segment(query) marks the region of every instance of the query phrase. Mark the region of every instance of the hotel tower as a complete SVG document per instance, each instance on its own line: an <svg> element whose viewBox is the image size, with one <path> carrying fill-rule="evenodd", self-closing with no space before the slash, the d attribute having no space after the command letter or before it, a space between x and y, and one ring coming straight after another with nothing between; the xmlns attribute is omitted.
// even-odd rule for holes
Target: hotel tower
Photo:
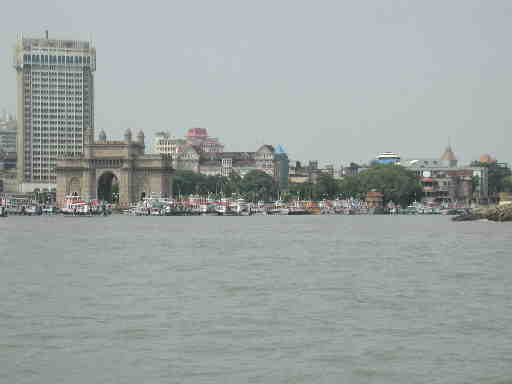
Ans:
<svg viewBox="0 0 512 384"><path fill-rule="evenodd" d="M96 68L96 54L95 49L90 42L71 40L49 39L47 31L45 38L18 38L15 48L14 64L17 74L17 117L18 121L17 152L18 181L20 185L20 192L31 192L35 189L56 188L55 164L59 156L74 156L82 154L86 130L90 128L94 133L94 81L93 74Z"/></svg>

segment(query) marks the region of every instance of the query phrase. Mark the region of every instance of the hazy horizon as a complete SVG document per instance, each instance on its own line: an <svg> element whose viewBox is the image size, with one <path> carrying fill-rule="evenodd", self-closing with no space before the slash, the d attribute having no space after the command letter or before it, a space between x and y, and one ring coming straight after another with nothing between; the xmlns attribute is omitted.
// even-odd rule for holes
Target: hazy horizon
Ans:
<svg viewBox="0 0 512 384"><path fill-rule="evenodd" d="M508 143L512 135L506 127L512 120L507 101L511 82L508 40L511 30L512 3L499 0L490 2L470 0L434 1L324 1L299 3L287 0L251 2L239 1L140 2L135 4L88 1L86 7L80 1L45 1L9 2L0 29L0 107L14 114L16 105L15 71L12 65L13 47L19 32L28 37L42 37L47 29L51 38L86 40L91 36L97 51L97 70L95 74L95 108L96 132L103 128L109 137L120 138L126 128L144 131L148 141L152 141L155 132L165 130L176 136L183 136L188 128L198 126L207 128L210 135L220 139L229 151L255 151L260 144L283 145L292 160L317 160L322 164L332 163L337 166L351 162L367 162L383 151L399 152L404 158L440 156L449 141L462 164L467 163L488 152L502 162L512 162Z"/></svg>

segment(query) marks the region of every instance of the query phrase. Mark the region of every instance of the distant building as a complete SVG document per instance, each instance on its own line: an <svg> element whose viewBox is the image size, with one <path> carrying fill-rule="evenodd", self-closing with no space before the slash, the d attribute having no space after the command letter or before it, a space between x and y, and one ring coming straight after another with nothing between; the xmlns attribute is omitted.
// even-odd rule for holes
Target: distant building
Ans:
<svg viewBox="0 0 512 384"><path fill-rule="evenodd" d="M379 164L400 164L401 158L399 154L392 152L384 152L379 154L376 158L376 162Z"/></svg>
<svg viewBox="0 0 512 384"><path fill-rule="evenodd" d="M438 168L456 168L458 164L458 161L451 147L449 145L439 158L415 158L403 159L400 165L401 165L407 168L421 169Z"/></svg>
<svg viewBox="0 0 512 384"><path fill-rule="evenodd" d="M21 185L21 192L30 192L39 188L56 188L56 174L55 167L58 158L64 156L78 156L83 153L84 143L84 133L86 129L94 129L94 81L93 74L96 69L96 52L91 43L84 41L49 39L47 32L45 38L20 38L16 43L14 57L17 81L18 155L18 180Z"/></svg>
<svg viewBox="0 0 512 384"><path fill-rule="evenodd" d="M441 156L440 160L446 162L447 162L449 167L457 167L458 160L457 159L451 147L451 145L449 145Z"/></svg>
<svg viewBox="0 0 512 384"><path fill-rule="evenodd" d="M486 167L458 167L458 161L451 147L452 146L448 146L440 158L426 158L407 159L402 161L401 165L410 170L415 172L420 178L422 185L425 198L440 201L462 201L466 202L474 199L483 202L487 201L488 197L488 173Z"/></svg>
<svg viewBox="0 0 512 384"><path fill-rule="evenodd" d="M0 119L0 193L10 193L17 192L16 168L17 160L16 146L17 136L17 124L13 117L6 113L4 113L4 117Z"/></svg>
<svg viewBox="0 0 512 384"><path fill-rule="evenodd" d="M336 175L335 169L333 164L327 164L320 170L322 174L324 174L334 178Z"/></svg>
<svg viewBox="0 0 512 384"><path fill-rule="evenodd" d="M9 170L14 171L16 170L16 165L17 157L16 152L4 152L0 150L0 171L5 171Z"/></svg>
<svg viewBox="0 0 512 384"><path fill-rule="evenodd" d="M281 145L278 145L275 150L274 155L274 177L278 184L281 190L287 190L289 182L289 160L287 155L284 149Z"/></svg>
<svg viewBox="0 0 512 384"><path fill-rule="evenodd" d="M224 152L224 145L216 138L211 138L205 128L190 128L183 138L175 138L166 132L158 132L155 141L155 149L157 153L169 155L172 160L173 167L177 170L189 170L206 175L215 176L213 175L229 176L233 173L243 177L252 170L260 170L274 177L283 191L288 185L288 177L289 159L282 146L274 147L270 145L262 145L256 152Z"/></svg>
<svg viewBox="0 0 512 384"><path fill-rule="evenodd" d="M348 177L352 176L356 176L360 171L364 169L363 166L361 166L355 163L350 163L350 165L345 167L340 168L340 177L344 177L348 176Z"/></svg>
<svg viewBox="0 0 512 384"><path fill-rule="evenodd" d="M17 129L17 122L9 114L5 114L4 118L0 119L0 151L7 153L16 153Z"/></svg>
<svg viewBox="0 0 512 384"><path fill-rule="evenodd" d="M297 161L290 167L289 174L289 181L292 183L316 183L319 175L322 174L322 170L318 166L318 160L313 160L308 162L308 165L303 166L301 162Z"/></svg>
<svg viewBox="0 0 512 384"><path fill-rule="evenodd" d="M174 138L167 132L157 132L154 144L156 152L164 154L178 154L185 151L187 146L193 146L198 152L205 153L219 153L224 151L224 145L216 138L209 137L206 128L190 128L184 138Z"/></svg>
<svg viewBox="0 0 512 384"><path fill-rule="evenodd" d="M489 164L498 162L497 161L497 160L491 157L492 156L488 154L484 154L480 156L479 161L481 163Z"/></svg>

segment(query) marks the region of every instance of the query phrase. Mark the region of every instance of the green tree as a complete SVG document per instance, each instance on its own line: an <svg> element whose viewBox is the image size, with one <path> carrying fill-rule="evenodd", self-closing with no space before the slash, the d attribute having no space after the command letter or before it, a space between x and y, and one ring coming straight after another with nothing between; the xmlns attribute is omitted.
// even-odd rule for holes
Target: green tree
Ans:
<svg viewBox="0 0 512 384"><path fill-rule="evenodd" d="M176 172L173 178L173 194L178 195L184 196L199 193L200 186L204 184L204 180L205 176L189 170L180 170Z"/></svg>
<svg viewBox="0 0 512 384"><path fill-rule="evenodd" d="M253 170L248 172L241 181L239 187L241 193L250 201L258 201L262 200L267 201L276 199L277 193L277 185L273 178L265 172L258 170Z"/></svg>
<svg viewBox="0 0 512 384"><path fill-rule="evenodd" d="M475 161L471 163L471 166L476 167L483 167L487 168L488 172L488 191L490 196L495 196L499 192L505 192L508 187L507 178L511 176L511 170L506 166L502 164L496 162L484 163Z"/></svg>
<svg viewBox="0 0 512 384"><path fill-rule="evenodd" d="M512 192L512 176L507 176L503 181L503 192Z"/></svg>
<svg viewBox="0 0 512 384"><path fill-rule="evenodd" d="M229 177L225 178L226 195L228 196L239 195L241 192L241 188L242 180L243 180L238 173L232 172Z"/></svg>
<svg viewBox="0 0 512 384"><path fill-rule="evenodd" d="M308 182L303 183L290 183L289 190L290 198L294 199L305 200L310 200L316 198L316 193L315 184Z"/></svg>
<svg viewBox="0 0 512 384"><path fill-rule="evenodd" d="M338 195L339 191L338 185L333 177L325 174L321 174L317 179L315 186L315 200L324 199L334 199Z"/></svg>
<svg viewBox="0 0 512 384"><path fill-rule="evenodd" d="M356 175L354 176L347 176L338 182L338 192L343 198L347 198L351 197L356 198L360 198L363 191L359 177Z"/></svg>
<svg viewBox="0 0 512 384"><path fill-rule="evenodd" d="M365 193L374 190L384 193L384 203L392 201L405 207L415 200L419 200L422 196L422 188L419 178L412 172L400 166L392 164L386 165L377 165L369 169L362 171L357 177L359 180L361 193Z"/></svg>

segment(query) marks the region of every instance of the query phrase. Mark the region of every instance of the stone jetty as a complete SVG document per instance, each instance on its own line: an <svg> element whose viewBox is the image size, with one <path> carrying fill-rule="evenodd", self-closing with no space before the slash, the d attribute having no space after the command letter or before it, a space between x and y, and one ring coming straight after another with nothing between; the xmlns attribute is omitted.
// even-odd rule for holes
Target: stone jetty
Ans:
<svg viewBox="0 0 512 384"><path fill-rule="evenodd" d="M494 207L486 208L481 208L475 209L470 212L469 213L453 217L452 220L455 221L470 221L477 220L486 219L491 221L502 222L512 221L512 203L508 203Z"/></svg>

